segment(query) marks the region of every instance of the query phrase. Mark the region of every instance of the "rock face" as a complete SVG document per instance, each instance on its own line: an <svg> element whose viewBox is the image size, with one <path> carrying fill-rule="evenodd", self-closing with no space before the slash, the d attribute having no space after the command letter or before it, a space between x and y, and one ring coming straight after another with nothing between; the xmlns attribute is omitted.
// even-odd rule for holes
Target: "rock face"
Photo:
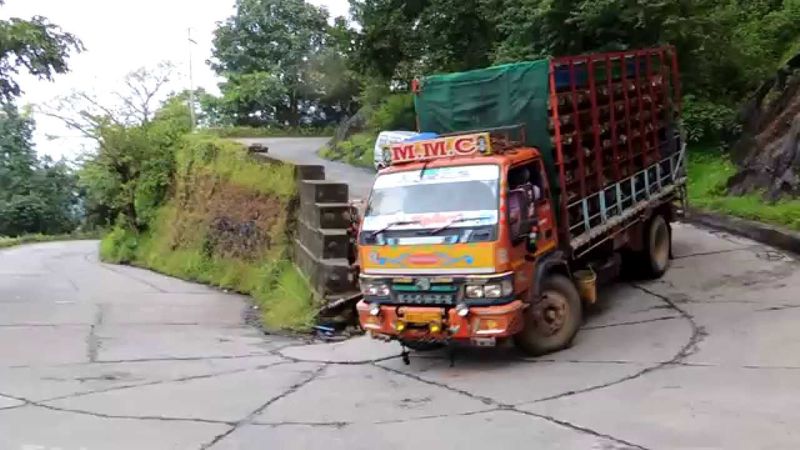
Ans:
<svg viewBox="0 0 800 450"><path fill-rule="evenodd" d="M793 197L800 196L800 55L797 55L782 68L775 77L760 88L743 110L744 127L741 139L733 146L732 155L739 168L739 172L728 181L729 194L738 195L755 192L763 192L766 200L775 201L783 197Z"/></svg>

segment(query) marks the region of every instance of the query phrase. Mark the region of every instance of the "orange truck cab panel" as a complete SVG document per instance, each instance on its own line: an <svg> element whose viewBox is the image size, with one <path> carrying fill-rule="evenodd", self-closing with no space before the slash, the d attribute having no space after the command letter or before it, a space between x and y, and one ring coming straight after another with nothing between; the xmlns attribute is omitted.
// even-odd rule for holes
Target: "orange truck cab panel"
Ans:
<svg viewBox="0 0 800 450"><path fill-rule="evenodd" d="M552 251L557 245L557 236L546 177L539 152L532 148L515 148L501 153L493 149L488 132L394 145L392 149L393 166L381 172L377 178L359 231L358 242L361 271L360 281L364 299L357 306L361 326L375 337L413 341L494 343L496 339L510 337L523 329L527 298L532 287L536 255ZM516 239L519 216L529 212L516 210L510 202L511 194L526 177L515 176L522 172L534 180L537 197L530 200L536 220L525 222L524 236L535 235L536 246L532 248L527 240Z"/></svg>

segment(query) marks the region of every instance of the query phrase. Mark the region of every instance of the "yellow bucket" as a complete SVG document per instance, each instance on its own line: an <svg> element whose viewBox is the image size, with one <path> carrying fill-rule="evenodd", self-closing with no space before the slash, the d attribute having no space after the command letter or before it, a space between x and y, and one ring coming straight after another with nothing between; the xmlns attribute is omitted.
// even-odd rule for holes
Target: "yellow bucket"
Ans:
<svg viewBox="0 0 800 450"><path fill-rule="evenodd" d="M597 278L596 274L590 269L588 270L583 270L574 272L574 277L581 299L588 303L593 304L597 301L597 288L596 284Z"/></svg>

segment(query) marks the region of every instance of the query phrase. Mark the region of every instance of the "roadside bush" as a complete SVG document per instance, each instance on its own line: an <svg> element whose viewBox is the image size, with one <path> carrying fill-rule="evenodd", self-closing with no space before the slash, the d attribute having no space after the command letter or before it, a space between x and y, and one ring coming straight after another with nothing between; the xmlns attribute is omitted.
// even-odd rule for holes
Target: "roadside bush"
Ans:
<svg viewBox="0 0 800 450"><path fill-rule="evenodd" d="M363 167L373 167L374 147L377 136L377 132L365 132L356 134L347 139L336 144L324 148L320 153L321 156L327 159L335 160L345 162L352 165Z"/></svg>
<svg viewBox="0 0 800 450"><path fill-rule="evenodd" d="M105 235L101 241L100 248L100 257L103 261L116 264L126 264L133 263L136 259L136 254L138 246L138 236L132 231L122 226L117 225L112 231Z"/></svg>
<svg viewBox="0 0 800 450"><path fill-rule="evenodd" d="M403 93L401 94L394 94L386 98L376 109L368 121L368 125L373 131L396 130L416 130L416 120L413 93Z"/></svg>
<svg viewBox="0 0 800 450"><path fill-rule="evenodd" d="M800 230L800 200L783 200L771 204L764 201L760 192L741 196L726 195L727 180L736 173L736 167L723 152L715 148L694 148L690 149L690 156L688 166L688 190L690 207L709 210L753 220L771 223L789 227L796 230Z"/></svg>
<svg viewBox="0 0 800 450"><path fill-rule="evenodd" d="M723 139L737 134L740 130L740 125L737 119L737 113L733 108L697 97L693 95L686 95L683 99L683 109L682 114L688 142L692 143L709 142L719 142Z"/></svg>

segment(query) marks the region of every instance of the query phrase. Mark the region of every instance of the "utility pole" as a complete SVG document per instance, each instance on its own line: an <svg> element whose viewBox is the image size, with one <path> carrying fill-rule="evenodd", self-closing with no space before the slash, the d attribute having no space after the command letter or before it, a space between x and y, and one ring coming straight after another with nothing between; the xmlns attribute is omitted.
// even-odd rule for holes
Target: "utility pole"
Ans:
<svg viewBox="0 0 800 450"><path fill-rule="evenodd" d="M191 26L188 30L189 56L189 105L191 121L191 129L194 130L196 126L195 97L194 85L193 78L193 62L192 45L196 45L198 43L193 40L191 33Z"/></svg>

